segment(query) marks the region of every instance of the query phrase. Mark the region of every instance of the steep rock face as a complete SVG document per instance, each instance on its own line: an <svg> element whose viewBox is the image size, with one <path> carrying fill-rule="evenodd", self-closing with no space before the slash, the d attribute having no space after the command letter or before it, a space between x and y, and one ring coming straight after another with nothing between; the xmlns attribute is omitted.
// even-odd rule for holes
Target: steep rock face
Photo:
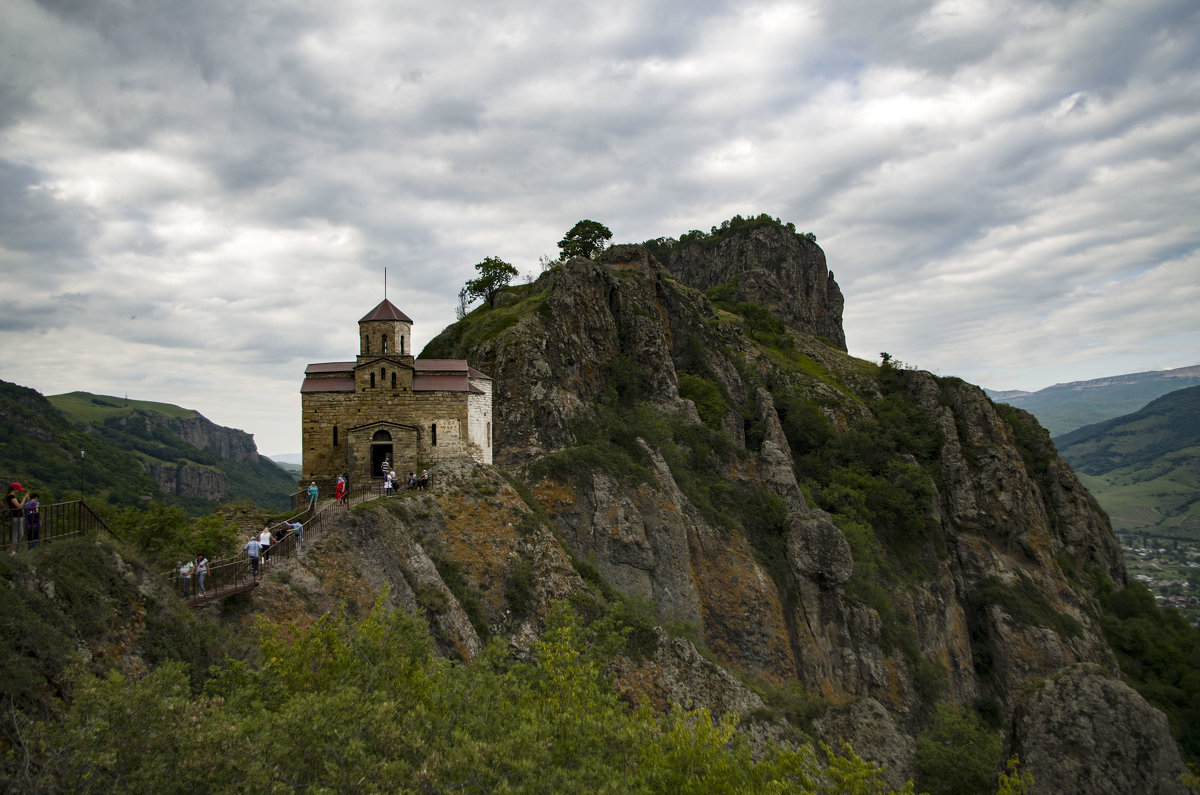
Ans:
<svg viewBox="0 0 1200 795"><path fill-rule="evenodd" d="M187 463L176 465L152 462L144 464L154 479L160 491L165 494L216 501L224 499L229 493L229 484L226 475L217 469Z"/></svg>
<svg viewBox="0 0 1200 795"><path fill-rule="evenodd" d="M682 243L673 249L667 266L681 281L703 290L738 279L734 302L753 302L765 307L793 328L824 338L837 348L845 352L846 344L842 322L844 298L832 274L827 268L824 253L815 242L786 228L775 226L761 226L739 233L725 234L704 243Z"/></svg>
<svg viewBox="0 0 1200 795"><path fill-rule="evenodd" d="M1000 412L978 388L953 379L857 361L813 335L812 318L775 306L791 328L787 340L757 340L739 318L715 310L701 293L656 265L639 246L617 246L600 263L577 259L547 273L503 309L517 319L489 341L452 353L484 364L496 380L497 462L532 478L534 493L574 557L592 561L599 573L626 593L655 601L661 620L680 620L697 628L709 650L728 666L778 684L797 681L836 704L874 703L885 709L899 732L916 733L932 701L993 702L1010 715L1027 683L1085 661L1113 673L1116 663L1096 623L1089 572L1125 585L1124 564L1106 519L1030 417ZM696 405L680 396L680 371L700 376L718 390L726 413L715 422L721 438L706 436ZM695 285L727 283L750 263L731 254L735 262L711 261L708 281L689 275ZM887 742L875 759L910 770L911 744ZM770 526L753 528L756 510L731 513L746 498L771 517ZM813 493L860 517L834 516L814 502ZM824 272L821 266L784 292L799 295ZM603 463L604 450L630 456L625 470ZM875 504L888 489L896 502Z"/></svg>
<svg viewBox="0 0 1200 795"><path fill-rule="evenodd" d="M253 463L259 461L259 455L252 435L243 431L217 425L201 415L185 418L163 418L168 429L187 443L225 459L240 462Z"/></svg>
<svg viewBox="0 0 1200 795"><path fill-rule="evenodd" d="M1186 770L1170 734L1166 715L1150 706L1128 686L1089 666L1078 666L1045 681L1021 703L1013 721L1009 752L1020 755L1024 768L1035 776L1031 793L1085 793L1101 795L1140 795L1144 793L1187 793L1180 777Z"/></svg>
<svg viewBox="0 0 1200 795"><path fill-rule="evenodd" d="M578 257L543 275L536 284L538 305L503 335L475 350L472 361L504 389L503 399L494 401L496 449L504 451L510 462L565 446L571 439L570 421L590 412L590 405L606 388L607 366L618 356L626 357L652 380L655 394L677 399L674 369L661 367L670 357L669 325L660 299L665 289L663 272L651 265L647 252L639 247L621 246L609 250L605 265Z"/></svg>

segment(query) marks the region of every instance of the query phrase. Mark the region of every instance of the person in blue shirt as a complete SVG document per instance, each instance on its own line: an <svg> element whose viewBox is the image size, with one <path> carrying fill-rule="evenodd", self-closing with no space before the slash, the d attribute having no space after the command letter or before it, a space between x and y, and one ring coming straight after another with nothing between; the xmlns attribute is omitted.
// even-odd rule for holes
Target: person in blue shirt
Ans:
<svg viewBox="0 0 1200 795"><path fill-rule="evenodd" d="M297 549L302 549L304 537L303 530L303 524L299 522L285 522L284 526L290 529L294 536Z"/></svg>
<svg viewBox="0 0 1200 795"><path fill-rule="evenodd" d="M259 569L261 546L257 535L254 535L244 547L248 554L251 566L253 579L257 579Z"/></svg>
<svg viewBox="0 0 1200 795"><path fill-rule="evenodd" d="M314 481L313 480L307 490L308 498L308 510L311 512L315 511L315 507L318 499L319 490Z"/></svg>

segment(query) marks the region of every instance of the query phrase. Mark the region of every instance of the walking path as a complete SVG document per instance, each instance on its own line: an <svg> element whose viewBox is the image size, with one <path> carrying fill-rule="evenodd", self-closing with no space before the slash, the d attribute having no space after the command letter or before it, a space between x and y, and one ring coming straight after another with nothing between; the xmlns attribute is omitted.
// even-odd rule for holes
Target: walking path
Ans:
<svg viewBox="0 0 1200 795"><path fill-rule="evenodd" d="M257 576L253 573L249 556L245 550L234 556L210 562L203 593L197 593L199 584L194 573L183 577L177 569L163 575L174 581L172 585L185 594L185 603L192 608L256 588L267 570L280 560L294 556L323 532L334 519L343 515L354 505L384 496L383 483L373 483L352 487L344 502L328 499L319 503L313 513L306 510L288 520L271 527L272 536L279 539L269 547L268 555L260 562L260 570ZM299 521L304 529L299 533L292 531L289 526Z"/></svg>

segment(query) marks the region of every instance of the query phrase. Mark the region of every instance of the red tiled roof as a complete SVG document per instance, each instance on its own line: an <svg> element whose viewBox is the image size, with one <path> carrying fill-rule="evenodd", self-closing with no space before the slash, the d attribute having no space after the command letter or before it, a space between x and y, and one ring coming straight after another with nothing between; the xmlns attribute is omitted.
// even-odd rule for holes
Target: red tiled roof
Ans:
<svg viewBox="0 0 1200 795"><path fill-rule="evenodd" d="M326 392L353 392L355 388L355 382L353 377L324 377L320 378L307 378L302 382L301 393Z"/></svg>
<svg viewBox="0 0 1200 795"><path fill-rule="evenodd" d="M469 367L465 360L457 359L415 359L414 366L417 372L466 373Z"/></svg>
<svg viewBox="0 0 1200 795"><path fill-rule="evenodd" d="M373 321L400 321L410 323L413 321L388 300L385 299L359 321L359 323Z"/></svg>
<svg viewBox="0 0 1200 795"><path fill-rule="evenodd" d="M415 375L413 379L413 391L450 391L467 392L473 389L468 382L465 375Z"/></svg>
<svg viewBox="0 0 1200 795"><path fill-rule="evenodd" d="M308 365L305 371L305 375L340 372L352 372L355 366L356 362L327 362L325 363L312 363Z"/></svg>
<svg viewBox="0 0 1200 795"><path fill-rule="evenodd" d="M468 366L468 376L472 378L477 378L481 379L492 380L491 377L480 371Z"/></svg>

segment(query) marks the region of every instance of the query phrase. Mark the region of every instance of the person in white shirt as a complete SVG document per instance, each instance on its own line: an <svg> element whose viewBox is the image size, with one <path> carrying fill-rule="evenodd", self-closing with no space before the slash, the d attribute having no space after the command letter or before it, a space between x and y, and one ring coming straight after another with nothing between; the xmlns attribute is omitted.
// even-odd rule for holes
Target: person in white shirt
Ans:
<svg viewBox="0 0 1200 795"><path fill-rule="evenodd" d="M209 564L206 558L203 554L198 554L195 565L195 573L197 584L197 594L201 596L206 595L205 580L209 570Z"/></svg>
<svg viewBox="0 0 1200 795"><path fill-rule="evenodd" d="M262 562L265 567L269 561L269 553L271 546L275 541L268 527L264 527L262 531L258 536L258 540L261 546L261 554Z"/></svg>

